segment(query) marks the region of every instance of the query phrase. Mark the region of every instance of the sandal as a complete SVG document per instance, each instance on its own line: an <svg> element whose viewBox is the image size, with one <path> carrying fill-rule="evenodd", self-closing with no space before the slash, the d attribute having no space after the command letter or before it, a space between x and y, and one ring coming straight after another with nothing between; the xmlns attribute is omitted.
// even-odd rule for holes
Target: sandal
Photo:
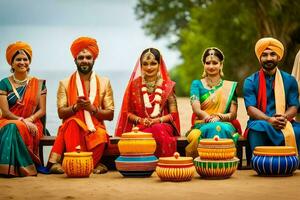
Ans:
<svg viewBox="0 0 300 200"><path fill-rule="evenodd" d="M104 164L98 163L94 169L93 168L93 173L96 174L103 174L108 172L108 169Z"/></svg>
<svg viewBox="0 0 300 200"><path fill-rule="evenodd" d="M50 173L55 174L63 174L64 172L64 171L61 164L60 163L56 163L52 165L50 169Z"/></svg>

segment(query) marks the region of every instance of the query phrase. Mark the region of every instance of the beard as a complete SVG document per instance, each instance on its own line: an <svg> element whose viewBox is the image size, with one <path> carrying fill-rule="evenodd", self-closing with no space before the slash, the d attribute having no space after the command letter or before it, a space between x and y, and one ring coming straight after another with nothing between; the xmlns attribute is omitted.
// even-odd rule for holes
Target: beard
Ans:
<svg viewBox="0 0 300 200"><path fill-rule="evenodd" d="M262 66L265 70L270 71L277 67L278 63L277 61L264 61L263 63L262 61Z"/></svg>
<svg viewBox="0 0 300 200"><path fill-rule="evenodd" d="M85 74L87 74L91 72L93 68L94 62L90 63L86 63L80 64L76 62L77 69L80 73Z"/></svg>

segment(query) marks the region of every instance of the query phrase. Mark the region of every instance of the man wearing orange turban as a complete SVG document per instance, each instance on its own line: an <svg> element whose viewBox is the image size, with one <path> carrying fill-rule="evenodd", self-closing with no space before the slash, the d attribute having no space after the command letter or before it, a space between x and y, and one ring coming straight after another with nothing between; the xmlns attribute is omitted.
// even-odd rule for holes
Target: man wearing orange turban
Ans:
<svg viewBox="0 0 300 200"><path fill-rule="evenodd" d="M77 70L71 76L64 80L60 81L58 91L57 104L59 117L63 120L63 124L59 128L57 137L51 152L48 164L52 173L62 173L64 172L61 166L62 158L64 152L72 152L76 150L76 148L81 148L81 151L88 151L93 152L94 173L104 173L108 170L103 164L99 163L104 151L105 145L109 141L107 132L104 124L104 120L113 120L114 110L113 94L109 79L105 77L101 77L95 74L93 67L95 61L99 53L99 48L95 39L87 37L80 37L74 41L70 48L76 64Z"/></svg>
<svg viewBox="0 0 300 200"><path fill-rule="evenodd" d="M283 145L296 147L295 148L296 153L300 146L300 123L294 122L292 119L296 116L298 107L299 107L298 92L298 84L293 76L277 68L278 62L282 59L284 52L284 46L279 40L269 37L259 39L255 46L255 52L262 69L245 79L243 91L246 109L250 118L248 122L245 134L249 141L252 151L257 146L274 146Z"/></svg>

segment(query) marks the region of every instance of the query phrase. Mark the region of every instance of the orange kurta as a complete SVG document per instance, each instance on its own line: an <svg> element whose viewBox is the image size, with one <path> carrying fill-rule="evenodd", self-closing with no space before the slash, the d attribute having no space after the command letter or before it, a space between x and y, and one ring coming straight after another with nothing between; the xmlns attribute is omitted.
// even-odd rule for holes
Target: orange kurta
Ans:
<svg viewBox="0 0 300 200"><path fill-rule="evenodd" d="M95 165L99 162L104 152L105 144L109 142L107 133L103 121L99 121L95 116L91 115L93 123L96 129L96 131L92 133L89 131L85 122L84 114L83 110L77 112L71 117L65 120L61 126L59 127L58 134L51 152L49 160L49 163L57 163L62 161L62 157L64 152L70 152L75 151L76 146L80 145L82 151L89 151L93 152L93 160ZM94 106L99 107L103 109L114 109L113 104L111 87L108 79L101 80L100 76L96 76L97 87L97 91L95 99L93 103ZM58 102L58 107L65 106L71 106L75 104L77 100L78 95L76 83L76 77L74 73L67 82L67 86L64 86L63 82L60 83L60 87L58 93L58 100L59 102L62 98L65 103ZM92 136L90 140L87 140L87 135ZM85 97L88 98L87 94L85 92ZM90 146L94 146L93 148L89 148ZM64 95L60 94L63 93Z"/></svg>

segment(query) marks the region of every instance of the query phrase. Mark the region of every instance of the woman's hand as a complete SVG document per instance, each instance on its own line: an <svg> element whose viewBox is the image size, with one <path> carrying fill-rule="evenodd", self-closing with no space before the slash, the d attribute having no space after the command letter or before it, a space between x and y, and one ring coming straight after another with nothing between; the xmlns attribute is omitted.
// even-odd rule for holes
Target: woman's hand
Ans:
<svg viewBox="0 0 300 200"><path fill-rule="evenodd" d="M150 127L151 126L153 122L151 118L142 118L140 123L144 126L146 127Z"/></svg>
<svg viewBox="0 0 300 200"><path fill-rule="evenodd" d="M215 122L220 121L220 117L216 115L209 115L211 116L206 116L208 117L204 118L205 123Z"/></svg>
<svg viewBox="0 0 300 200"><path fill-rule="evenodd" d="M38 132L38 130L37 126L33 123L31 118L27 118L23 120L22 120L25 124L29 131L32 135L32 136L36 136Z"/></svg>

